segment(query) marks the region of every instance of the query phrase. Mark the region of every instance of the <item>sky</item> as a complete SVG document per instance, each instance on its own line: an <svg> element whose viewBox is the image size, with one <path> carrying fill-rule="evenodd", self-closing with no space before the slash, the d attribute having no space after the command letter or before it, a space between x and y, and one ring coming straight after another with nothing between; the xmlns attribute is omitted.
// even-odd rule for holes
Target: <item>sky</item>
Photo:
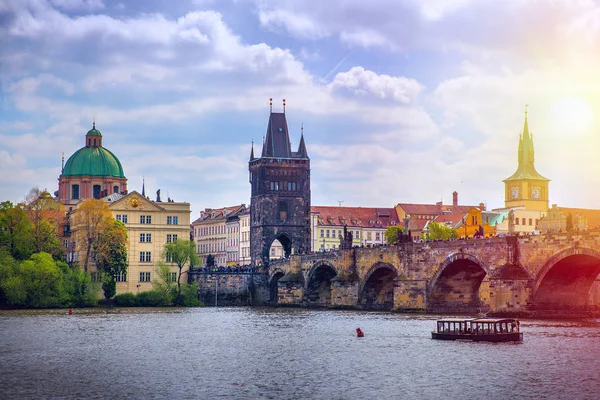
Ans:
<svg viewBox="0 0 600 400"><path fill-rule="evenodd" d="M331 206L393 207L396 203L451 203L453 190L458 192L460 204L486 204L489 209L504 206L504 180L517 168L517 148L526 106L535 148L535 164L539 173L550 179L550 203L566 207L600 208L600 73L600 2L588 0L329 0L325 1L281 0L157 0L123 1L99 0L1 0L0 7L0 200L20 202L32 187L57 191L63 152L66 159L84 145L84 137L94 121L103 135L103 145L121 160L130 190L141 191L143 179L151 199L160 188L162 199L191 202L192 220L203 210L249 202L248 161L252 145L259 155L269 116L269 98L273 98L273 110L279 112L284 98L292 148L297 150L302 126L311 163L312 205Z"/></svg>

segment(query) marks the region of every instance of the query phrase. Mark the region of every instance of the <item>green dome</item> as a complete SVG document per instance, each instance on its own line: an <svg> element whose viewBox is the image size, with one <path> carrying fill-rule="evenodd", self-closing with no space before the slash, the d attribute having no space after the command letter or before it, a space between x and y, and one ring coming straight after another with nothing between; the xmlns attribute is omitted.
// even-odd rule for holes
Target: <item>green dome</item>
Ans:
<svg viewBox="0 0 600 400"><path fill-rule="evenodd" d="M99 130L95 129L95 125L94 123L94 128L88 131L86 135L87 136L102 136L101 132Z"/></svg>
<svg viewBox="0 0 600 400"><path fill-rule="evenodd" d="M120 178L125 178L122 166L118 158L111 152L105 148L101 147L90 147L82 147L68 159L62 172L62 176L110 176Z"/></svg>

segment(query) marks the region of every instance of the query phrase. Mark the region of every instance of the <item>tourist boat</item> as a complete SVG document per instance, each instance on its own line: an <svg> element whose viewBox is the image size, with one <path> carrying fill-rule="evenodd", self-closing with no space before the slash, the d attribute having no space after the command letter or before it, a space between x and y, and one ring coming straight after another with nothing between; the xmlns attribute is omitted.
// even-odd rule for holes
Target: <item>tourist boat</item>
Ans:
<svg viewBox="0 0 600 400"><path fill-rule="evenodd" d="M474 319L447 319L437 321L437 330L432 332L432 339L447 340L462 340L481 341L498 342L523 341L523 334L520 330L520 322L515 319L506 318L502 319L476 318Z"/></svg>

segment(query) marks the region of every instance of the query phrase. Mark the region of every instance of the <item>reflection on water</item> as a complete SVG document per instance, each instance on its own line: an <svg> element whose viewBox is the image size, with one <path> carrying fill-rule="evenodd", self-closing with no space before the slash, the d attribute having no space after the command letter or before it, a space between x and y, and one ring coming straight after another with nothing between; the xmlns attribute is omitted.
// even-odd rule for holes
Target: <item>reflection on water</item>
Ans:
<svg viewBox="0 0 600 400"><path fill-rule="evenodd" d="M0 399L74 398L147 398L200 399L221 398L324 399L413 399L505 399L509 398L596 399L600 397L600 320L562 321L522 320L525 343L484 343L435 341L430 339L436 316L294 309L246 308L202 308L198 309L138 309L76 310L69 317L64 310L32 311L0 311ZM366 333L364 339L354 336L358 326Z"/></svg>

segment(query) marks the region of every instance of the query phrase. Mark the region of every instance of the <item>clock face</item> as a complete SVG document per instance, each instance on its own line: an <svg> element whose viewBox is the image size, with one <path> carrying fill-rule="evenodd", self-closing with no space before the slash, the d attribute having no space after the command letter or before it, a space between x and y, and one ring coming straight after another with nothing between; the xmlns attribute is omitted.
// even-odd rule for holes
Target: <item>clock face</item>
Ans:
<svg viewBox="0 0 600 400"><path fill-rule="evenodd" d="M540 188L533 188L532 191L532 198L535 199L539 199L541 194Z"/></svg>
<svg viewBox="0 0 600 400"><path fill-rule="evenodd" d="M512 196L513 199L517 199L519 196L519 191L518 187L514 187L511 192Z"/></svg>

